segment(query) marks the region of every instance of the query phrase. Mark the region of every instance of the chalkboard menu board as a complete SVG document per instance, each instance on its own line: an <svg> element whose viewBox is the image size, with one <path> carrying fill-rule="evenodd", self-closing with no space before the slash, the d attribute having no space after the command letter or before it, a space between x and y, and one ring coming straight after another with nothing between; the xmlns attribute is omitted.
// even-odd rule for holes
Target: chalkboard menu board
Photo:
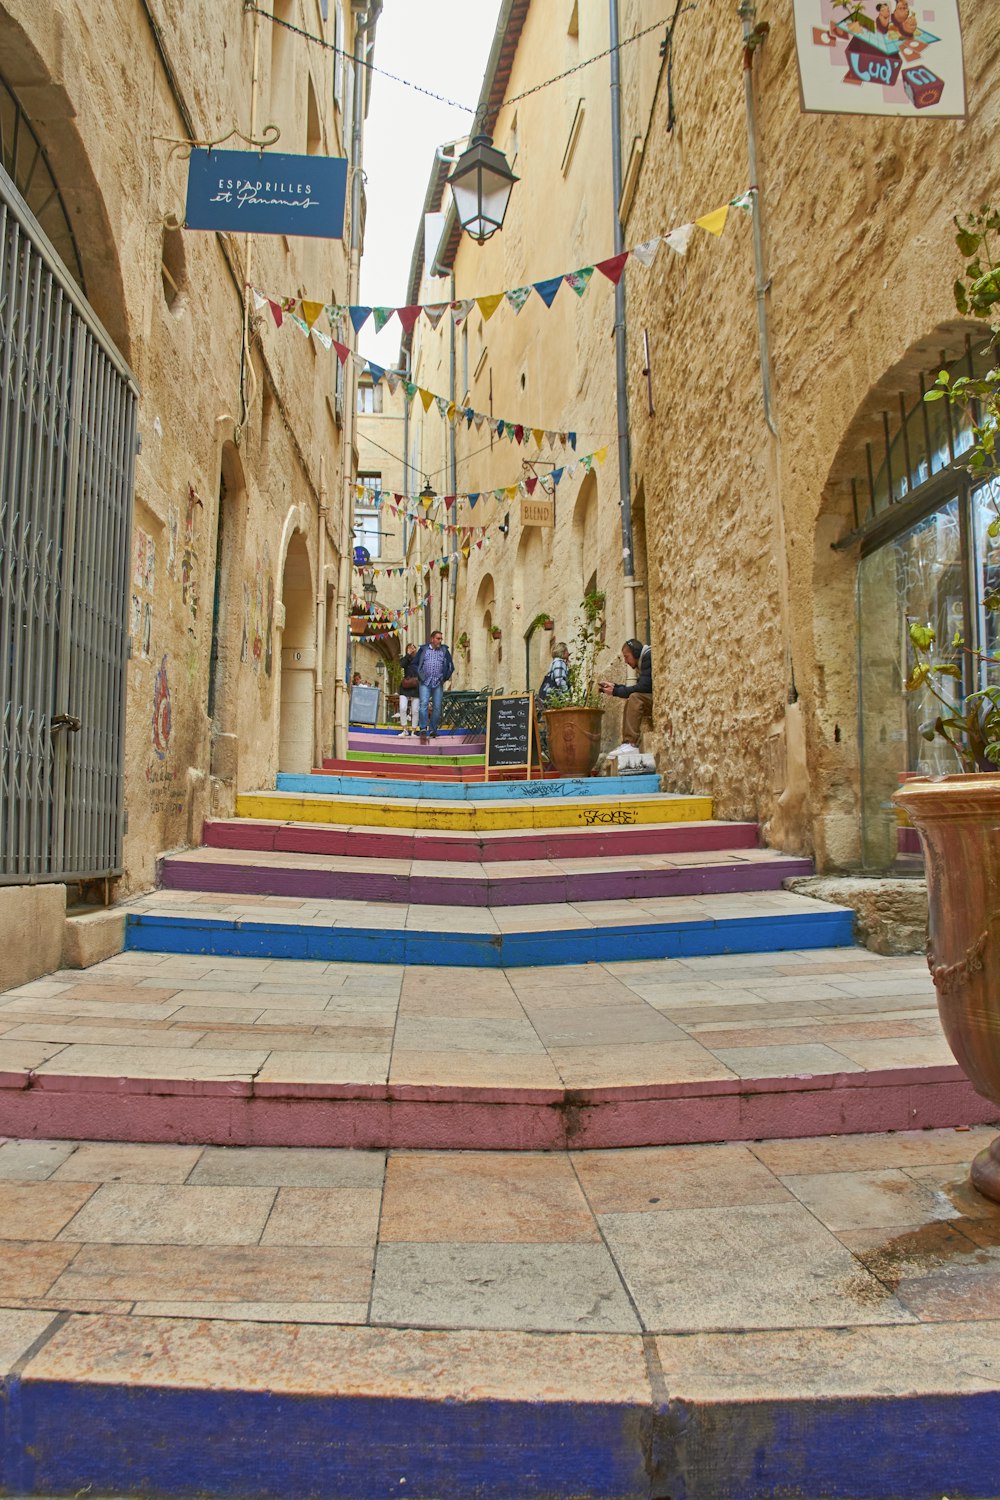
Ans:
<svg viewBox="0 0 1000 1500"><path fill-rule="evenodd" d="M487 700L485 779L489 778L490 769L524 769L526 779L530 779L532 762L536 762L541 771L541 755L533 694L519 696L492 697Z"/></svg>
<svg viewBox="0 0 1000 1500"><path fill-rule="evenodd" d="M350 722L376 724L378 720L378 712L380 688L359 684L352 687L349 712Z"/></svg>

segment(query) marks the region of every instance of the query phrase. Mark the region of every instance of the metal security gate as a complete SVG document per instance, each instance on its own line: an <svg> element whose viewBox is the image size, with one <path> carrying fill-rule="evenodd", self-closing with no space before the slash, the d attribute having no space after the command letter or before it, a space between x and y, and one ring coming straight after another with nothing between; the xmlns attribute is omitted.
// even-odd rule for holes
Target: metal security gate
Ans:
<svg viewBox="0 0 1000 1500"><path fill-rule="evenodd" d="M82 880L119 874L122 860L124 716L128 587L137 396L135 381L63 267L8 175L0 168L0 730L0 883Z"/></svg>

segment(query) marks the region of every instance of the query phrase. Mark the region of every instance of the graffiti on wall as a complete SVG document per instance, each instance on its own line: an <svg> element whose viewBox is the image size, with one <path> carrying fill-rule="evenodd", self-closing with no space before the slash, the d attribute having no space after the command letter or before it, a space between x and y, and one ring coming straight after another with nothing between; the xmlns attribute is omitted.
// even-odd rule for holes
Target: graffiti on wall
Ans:
<svg viewBox="0 0 1000 1500"><path fill-rule="evenodd" d="M167 655L164 654L154 679L151 727L151 737L153 750L159 760L165 760L169 749L172 724L171 702L167 668Z"/></svg>

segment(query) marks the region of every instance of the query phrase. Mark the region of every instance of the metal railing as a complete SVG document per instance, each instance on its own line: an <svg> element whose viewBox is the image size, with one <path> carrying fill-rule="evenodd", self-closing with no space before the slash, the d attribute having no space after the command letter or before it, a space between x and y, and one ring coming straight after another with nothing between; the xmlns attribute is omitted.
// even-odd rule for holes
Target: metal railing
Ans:
<svg viewBox="0 0 1000 1500"><path fill-rule="evenodd" d="M121 871L128 585L136 428L137 385L6 173L0 170L0 884L112 877Z"/></svg>

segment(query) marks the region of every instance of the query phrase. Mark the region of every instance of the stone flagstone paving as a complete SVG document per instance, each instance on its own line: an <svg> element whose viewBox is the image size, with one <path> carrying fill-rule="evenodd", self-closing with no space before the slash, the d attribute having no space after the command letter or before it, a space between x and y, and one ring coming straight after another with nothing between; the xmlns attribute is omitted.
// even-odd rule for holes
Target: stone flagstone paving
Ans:
<svg viewBox="0 0 1000 1500"><path fill-rule="evenodd" d="M319 1149L227 1148L5 1140L0 1146L0 1301L7 1310L279 1323L624 1335L968 1324L1000 1315L1000 1208L977 1195L965 1182L969 1160L992 1137L989 1128L769 1142L570 1153L357 1152Z"/></svg>

